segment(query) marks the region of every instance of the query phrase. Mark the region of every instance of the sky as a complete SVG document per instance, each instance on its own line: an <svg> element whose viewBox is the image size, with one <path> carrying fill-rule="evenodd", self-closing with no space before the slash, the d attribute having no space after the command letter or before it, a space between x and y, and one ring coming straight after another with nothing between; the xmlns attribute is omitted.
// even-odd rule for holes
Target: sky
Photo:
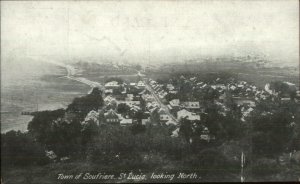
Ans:
<svg viewBox="0 0 300 184"><path fill-rule="evenodd" d="M258 54L266 56L274 61L294 64L299 62L299 9L298 0L268 0L236 1L232 0L220 1L213 0L205 1L136 1L126 1L1 1L1 62L23 62L22 57L43 57L72 62L87 58L100 62L106 60L151 63L160 62L183 61L203 56L238 55Z"/></svg>

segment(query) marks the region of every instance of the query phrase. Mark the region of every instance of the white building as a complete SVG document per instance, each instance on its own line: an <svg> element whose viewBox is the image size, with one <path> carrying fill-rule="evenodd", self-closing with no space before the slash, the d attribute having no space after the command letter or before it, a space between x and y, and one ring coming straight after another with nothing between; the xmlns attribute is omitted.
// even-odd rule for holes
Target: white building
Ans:
<svg viewBox="0 0 300 184"><path fill-rule="evenodd" d="M137 87L140 88L145 88L145 83L143 81L139 81L137 84Z"/></svg>
<svg viewBox="0 0 300 184"><path fill-rule="evenodd" d="M113 81L109 82L105 84L105 88L116 88L120 87L120 86L117 81Z"/></svg>
<svg viewBox="0 0 300 184"><path fill-rule="evenodd" d="M183 109L177 112L177 119L180 120L182 118L187 118L187 119L192 121L196 120L200 120L200 115L195 114L197 113L192 113L192 112L185 110L187 109Z"/></svg>

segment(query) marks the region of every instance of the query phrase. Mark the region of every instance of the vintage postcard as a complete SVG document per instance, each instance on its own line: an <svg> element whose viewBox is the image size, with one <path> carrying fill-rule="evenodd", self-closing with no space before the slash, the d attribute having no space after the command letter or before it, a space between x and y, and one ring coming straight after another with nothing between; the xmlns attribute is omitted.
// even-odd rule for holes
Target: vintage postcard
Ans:
<svg viewBox="0 0 300 184"><path fill-rule="evenodd" d="M300 182L300 110L299 71L299 0L257 0L253 1L239 0L201 0L197 1L145 0L71 1L1 1L1 184L106 183L179 183L232 182L260 182L265 181Z"/></svg>

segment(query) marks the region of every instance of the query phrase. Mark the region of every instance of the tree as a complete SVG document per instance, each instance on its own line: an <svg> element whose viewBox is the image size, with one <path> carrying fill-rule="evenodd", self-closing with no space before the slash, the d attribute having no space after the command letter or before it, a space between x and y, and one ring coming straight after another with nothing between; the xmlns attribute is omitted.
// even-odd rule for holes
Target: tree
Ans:
<svg viewBox="0 0 300 184"><path fill-rule="evenodd" d="M289 126L290 122L290 117L289 113L281 109L279 109L272 113L261 116L256 114L260 112L258 112L254 115L252 120L253 124L253 151L255 155L262 156L276 157L288 148L288 144L292 138L292 127Z"/></svg>
<svg viewBox="0 0 300 184"><path fill-rule="evenodd" d="M123 103L119 103L121 104L118 104L117 108L117 112L124 115L124 114L128 114L130 110L130 108L127 104Z"/></svg>
<svg viewBox="0 0 300 184"><path fill-rule="evenodd" d="M95 110L97 111L99 108L103 107L104 102L103 101L102 95L102 91L99 90L99 88L93 88L92 92L89 94L85 96L77 98L74 99L72 103L68 106L67 111L68 112L75 112L81 120L83 120L89 111Z"/></svg>
<svg viewBox="0 0 300 184"><path fill-rule="evenodd" d="M93 120L94 119L90 119L86 121L83 123L82 132L81 130L82 136L82 141L83 145L85 145L92 140L93 137L98 134L98 130L99 128L97 124L98 123Z"/></svg>
<svg viewBox="0 0 300 184"><path fill-rule="evenodd" d="M50 134L53 124L54 121L60 118L63 118L65 111L64 109L57 109L59 110L49 111L43 111L35 113L34 117L33 118L29 123L28 126L28 130L38 141L42 143L46 143L49 142Z"/></svg>
<svg viewBox="0 0 300 184"><path fill-rule="evenodd" d="M224 155L218 150L215 148L207 148L197 153L193 154L188 157L186 157L185 162L189 167L190 169L193 168L197 169L203 176L207 176L208 175L213 176L215 180L217 178L215 177L220 177L228 174L232 165L228 163L228 161Z"/></svg>
<svg viewBox="0 0 300 184"><path fill-rule="evenodd" d="M182 118L181 120L180 118L180 132L179 130L180 134L182 134L188 143L189 141L190 143L190 140L192 137L193 132L192 125L191 121L186 118Z"/></svg>
<svg viewBox="0 0 300 184"><path fill-rule="evenodd" d="M34 141L34 138L28 133L21 133L19 130L18 132L14 131L10 131L4 134L1 134L1 164L6 166L10 165L12 166L16 165L25 166L37 164L44 164L48 163L48 159L45 155L44 149L42 145Z"/></svg>
<svg viewBox="0 0 300 184"><path fill-rule="evenodd" d="M139 124L141 123L135 123L137 124L133 124L131 128L132 134L135 135L140 133L144 133L146 130L146 129L145 125Z"/></svg>

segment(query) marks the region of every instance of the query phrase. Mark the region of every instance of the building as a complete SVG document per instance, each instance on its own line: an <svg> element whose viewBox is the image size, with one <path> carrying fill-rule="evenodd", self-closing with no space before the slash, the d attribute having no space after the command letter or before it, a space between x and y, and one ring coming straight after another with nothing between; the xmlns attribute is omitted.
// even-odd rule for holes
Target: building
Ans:
<svg viewBox="0 0 300 184"><path fill-rule="evenodd" d="M142 96L143 100L145 100L147 102L151 102L155 101L155 97L154 99L153 95L149 94L143 94Z"/></svg>
<svg viewBox="0 0 300 184"><path fill-rule="evenodd" d="M124 100L126 101L119 101L118 104L124 103L125 104L129 106L130 107L134 106L138 106L139 108L140 104L140 101L128 101Z"/></svg>
<svg viewBox="0 0 300 184"><path fill-rule="evenodd" d="M168 92L171 94L177 94L179 92L175 90L172 90Z"/></svg>
<svg viewBox="0 0 300 184"><path fill-rule="evenodd" d="M120 125L123 126L127 126L132 125L132 121L133 123L132 119L128 119L124 118L120 121Z"/></svg>
<svg viewBox="0 0 300 184"><path fill-rule="evenodd" d="M138 89L139 88L143 88L141 89L145 88L145 83L141 81L140 80L137 84Z"/></svg>
<svg viewBox="0 0 300 184"><path fill-rule="evenodd" d="M179 108L180 104L180 100L178 99L174 99L169 102L169 103L172 108Z"/></svg>
<svg viewBox="0 0 300 184"><path fill-rule="evenodd" d="M150 123L150 120L148 119L142 119L142 125L146 125Z"/></svg>
<svg viewBox="0 0 300 184"><path fill-rule="evenodd" d="M115 112L114 110L110 109L108 112L104 113L104 115L106 123L119 124L120 124L121 119L122 119L121 115Z"/></svg>
<svg viewBox="0 0 300 184"><path fill-rule="evenodd" d="M114 97L110 96L106 96L104 99L105 104L107 105L111 103L112 101L116 101L116 99Z"/></svg>
<svg viewBox="0 0 300 184"><path fill-rule="evenodd" d="M105 95L108 95L113 93L113 89L105 89Z"/></svg>
<svg viewBox="0 0 300 184"><path fill-rule="evenodd" d="M134 95L132 94L127 94L127 97L125 97L125 101L132 101L134 97Z"/></svg>
<svg viewBox="0 0 300 184"><path fill-rule="evenodd" d="M176 88L171 84L167 84L166 88L170 91L174 90Z"/></svg>
<svg viewBox="0 0 300 184"><path fill-rule="evenodd" d="M87 123L92 122L96 123L97 126L99 126L99 113L93 110L89 112L85 118L85 120L81 123L84 124L89 124Z"/></svg>
<svg viewBox="0 0 300 184"><path fill-rule="evenodd" d="M178 128L176 129L172 132L171 138L172 137L178 137L179 135L179 130L181 129Z"/></svg>
<svg viewBox="0 0 300 184"><path fill-rule="evenodd" d="M232 97L233 102L237 104L237 105L244 106L242 105L247 105L251 107L255 107L255 105L256 107L255 102L253 98L243 97Z"/></svg>
<svg viewBox="0 0 300 184"><path fill-rule="evenodd" d="M177 124L174 120L170 119L166 122L166 125L177 125Z"/></svg>
<svg viewBox="0 0 300 184"><path fill-rule="evenodd" d="M177 119L180 120L182 118L187 118L187 119L192 121L199 120L200 120L200 115L196 115L198 114L185 110L187 109L183 109L177 112Z"/></svg>
<svg viewBox="0 0 300 184"><path fill-rule="evenodd" d="M165 114L161 114L160 117L160 122L166 122L172 119L169 115Z"/></svg>
<svg viewBox="0 0 300 184"><path fill-rule="evenodd" d="M210 141L215 139L215 136L210 135L210 133L207 127L205 127L202 132L200 136L200 139L204 140L208 142L210 142Z"/></svg>
<svg viewBox="0 0 300 184"><path fill-rule="evenodd" d="M200 110L200 106L199 102L183 102L182 104L182 108L183 107L188 110L194 112L199 111Z"/></svg>
<svg viewBox="0 0 300 184"><path fill-rule="evenodd" d="M121 87L120 86L117 81L113 81L106 83L105 86L106 89L113 89Z"/></svg>

